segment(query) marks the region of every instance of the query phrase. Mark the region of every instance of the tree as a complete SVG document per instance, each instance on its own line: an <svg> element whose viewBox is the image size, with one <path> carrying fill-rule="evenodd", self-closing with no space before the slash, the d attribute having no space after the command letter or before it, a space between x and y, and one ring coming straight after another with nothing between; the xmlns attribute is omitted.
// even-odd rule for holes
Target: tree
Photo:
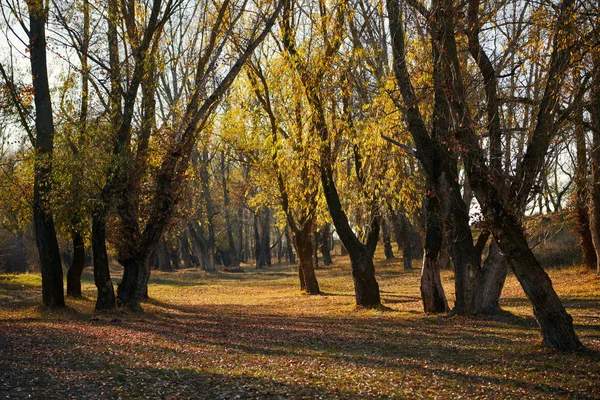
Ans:
<svg viewBox="0 0 600 400"><path fill-rule="evenodd" d="M52 212L50 208L50 199L52 188L52 163L54 132L54 123L50 93L46 52L46 33L45 26L48 15L48 10L43 2L31 0L27 4L29 19L29 29L23 25L29 39L29 46L32 82L34 94L35 112L35 140L34 144L35 154L33 208L33 219L35 230L36 242L39 254L42 274L42 295L44 305L48 307L65 307L64 298L62 266Z"/></svg>

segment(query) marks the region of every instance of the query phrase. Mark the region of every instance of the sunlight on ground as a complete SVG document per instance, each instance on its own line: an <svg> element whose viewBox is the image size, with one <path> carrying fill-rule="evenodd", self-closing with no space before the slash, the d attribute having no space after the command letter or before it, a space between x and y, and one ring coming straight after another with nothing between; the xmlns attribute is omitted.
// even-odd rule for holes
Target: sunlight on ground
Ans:
<svg viewBox="0 0 600 400"><path fill-rule="evenodd" d="M453 316L429 316L422 314L418 287L420 271L416 262L414 271L402 272L399 262L376 261L383 303L390 311L356 310L348 262L344 257L336 257L334 265L316 271L323 295L310 297L299 292L296 268L279 265L259 271L245 265L246 273L206 273L195 270L182 270L172 273L153 272L149 293L152 299L144 305L143 315L122 311L94 314L95 288L89 268L84 275L84 300L67 299L68 310L44 311L40 305L40 278L36 275L0 275L0 395L4 397L77 398L393 398L595 398L600 392L600 359L595 351L583 354L561 354L540 348L540 335L528 303L514 277L509 275L501 306L509 312L497 317L472 319ZM574 319L578 335L589 349L600 351L600 280L586 270L574 268L549 271L555 287ZM453 299L453 282L450 271L444 271L443 280L449 299Z"/></svg>

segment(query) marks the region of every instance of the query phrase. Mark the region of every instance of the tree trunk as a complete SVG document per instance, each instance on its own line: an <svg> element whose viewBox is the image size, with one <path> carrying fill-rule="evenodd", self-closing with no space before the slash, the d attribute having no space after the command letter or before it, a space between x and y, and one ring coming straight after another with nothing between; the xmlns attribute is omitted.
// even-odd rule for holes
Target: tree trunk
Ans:
<svg viewBox="0 0 600 400"><path fill-rule="evenodd" d="M390 229L389 222L385 214L381 219L381 225L382 237L384 245L384 253L386 260L394 259L393 249L391 243L391 234Z"/></svg>
<svg viewBox="0 0 600 400"><path fill-rule="evenodd" d="M497 243L494 239L489 247L489 254L484 263L482 268L477 272L474 281L474 285L471 308L471 313L488 315L497 314L500 310L499 301L506 278L508 270L508 264L501 253Z"/></svg>
<svg viewBox="0 0 600 400"><path fill-rule="evenodd" d="M318 245L320 251L323 257L323 264L326 266L334 264L331 257L331 225L328 223L323 226L321 231L316 233L317 237Z"/></svg>
<svg viewBox="0 0 600 400"><path fill-rule="evenodd" d="M296 263L295 256L293 248L293 246L289 232L290 228L288 225L285 229L286 252L287 256L287 260L289 265L292 265Z"/></svg>
<svg viewBox="0 0 600 400"><path fill-rule="evenodd" d="M589 269L596 270L598 263L591 232L590 221L590 214L588 211L588 203L588 181L589 183L587 152L585 134L585 128L581 125L575 126L576 146L576 154L577 160L575 181L576 187L575 191L574 210L576 224L575 228L579 238L579 242L582 254L583 262Z"/></svg>
<svg viewBox="0 0 600 400"><path fill-rule="evenodd" d="M228 238L230 262L230 267L234 268L239 267L239 261L237 258L237 254L230 214L230 206L229 193L227 185L228 169L225 162L225 154L226 153L222 152L221 157L222 182L223 198L223 203L226 227L227 238ZM254 245L258 246L258 242Z"/></svg>
<svg viewBox="0 0 600 400"><path fill-rule="evenodd" d="M292 233L295 241L295 245L299 260L299 273L301 290L303 290L308 294L315 295L320 293L318 282L315 274L314 253L314 245L312 235L312 224L308 222L302 227L303 228Z"/></svg>
<svg viewBox="0 0 600 400"><path fill-rule="evenodd" d="M67 274L67 296L78 298L82 296L81 287L81 278L82 272L85 266L85 245L83 235L78 231L72 231L73 253L73 258Z"/></svg>
<svg viewBox="0 0 600 400"><path fill-rule="evenodd" d="M141 301L148 298L148 283L150 276L150 261L156 251L156 249L145 249L133 255L129 258L118 261L123 265L124 271L123 278L117 289L119 304L133 311L142 311L141 305Z"/></svg>
<svg viewBox="0 0 600 400"><path fill-rule="evenodd" d="M201 226L197 222L193 222L188 228L189 235L191 239L192 247L194 250L201 268L205 271L210 272L214 272L216 269L214 263L214 256L211 252L210 248L204 236L204 232ZM231 267L228 263L224 263L225 266Z"/></svg>
<svg viewBox="0 0 600 400"><path fill-rule="evenodd" d="M94 267L94 279L98 293L95 308L97 310L111 309L116 307L116 302L113 284L111 280L106 245L106 228L105 217L102 212L95 212L92 216L92 247Z"/></svg>
<svg viewBox="0 0 600 400"><path fill-rule="evenodd" d="M441 282L439 261L440 257L440 252L442 244L443 226L440 214L440 204L439 200L434 194L430 194L427 200L427 216L425 246L425 253L423 263L420 288L424 311L427 313L444 313L448 311L448 305L444 290Z"/></svg>
<svg viewBox="0 0 600 400"><path fill-rule="evenodd" d="M256 268L259 269L271 265L270 233L270 209L266 206L262 206L255 215L255 236Z"/></svg>
<svg viewBox="0 0 600 400"><path fill-rule="evenodd" d="M169 255L169 251L167 243L165 239L161 240L161 241L157 250L158 262L158 268L163 271L171 271L173 270L171 262L171 259Z"/></svg>
<svg viewBox="0 0 600 400"><path fill-rule="evenodd" d="M49 201L52 189L52 166L54 127L52 108L49 86L46 53L46 37L45 26L48 12L43 2L38 0L27 3L30 23L29 38L30 61L35 109L35 123L36 139L34 145L35 152L34 171L33 218L36 241L41 267L43 304L47 307L64 307L63 271L53 218Z"/></svg>
<svg viewBox="0 0 600 400"><path fill-rule="evenodd" d="M591 113L592 123L595 129L592 133L592 149L591 154L592 176L592 181L590 193L591 199L590 201L591 205L590 222L591 234L595 250L596 258L596 269L597 275L600 275L600 51L596 48L593 56L594 72L592 87L592 108Z"/></svg>

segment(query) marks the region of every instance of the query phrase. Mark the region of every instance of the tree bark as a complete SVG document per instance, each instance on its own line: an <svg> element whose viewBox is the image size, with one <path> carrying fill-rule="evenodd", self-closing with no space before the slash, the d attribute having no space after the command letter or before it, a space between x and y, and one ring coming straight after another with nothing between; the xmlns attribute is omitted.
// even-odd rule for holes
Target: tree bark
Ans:
<svg viewBox="0 0 600 400"><path fill-rule="evenodd" d="M590 219L591 236L593 241L596 257L596 273L600 276L600 51L596 48L593 56L594 72L592 84L591 116L594 129L592 132L592 144L591 159L592 171L590 197L591 210Z"/></svg>
<svg viewBox="0 0 600 400"><path fill-rule="evenodd" d="M270 231L270 208L263 205L255 215L255 234L256 242L255 246L256 256L256 268L258 269L266 267L271 265Z"/></svg>
<svg viewBox="0 0 600 400"><path fill-rule="evenodd" d="M116 307L116 302L113 284L111 280L106 245L106 228L105 215L101 211L93 212L92 219L92 247L94 267L94 279L98 294L95 309L98 310L111 309Z"/></svg>
<svg viewBox="0 0 600 400"><path fill-rule="evenodd" d="M67 274L67 296L78 298L82 296L81 287L81 277L85 264L85 245L83 235L78 231L72 231L73 254L73 258Z"/></svg>
<svg viewBox="0 0 600 400"><path fill-rule="evenodd" d="M477 272L474 280L474 284L471 311L474 314L481 314L488 315L497 314L500 310L499 301L508 270L508 264L503 256L497 243L493 240L489 247L489 254L484 263L482 268Z"/></svg>
<svg viewBox="0 0 600 400"><path fill-rule="evenodd" d="M421 275L420 291L425 313L444 313L448 311L448 305L444 290L441 282L440 273L440 254L442 242L443 227L440 202L436 195L430 192L427 198L427 218L426 227L425 250Z"/></svg>
<svg viewBox="0 0 600 400"><path fill-rule="evenodd" d="M50 203L50 199L52 188L52 167L54 128L51 99L49 87L46 54L46 36L45 27L48 11L45 7L44 2L38 0L27 2L29 14L29 45L31 72L34 95L36 136L34 146L35 151L34 176L33 217L36 241L41 267L43 304L47 307L65 307L64 297L62 265Z"/></svg>
<svg viewBox="0 0 600 400"><path fill-rule="evenodd" d="M591 232L590 219L590 214L594 207L589 207L588 184L590 181L588 174L588 168L587 149L585 135L585 128L581 125L575 126L576 148L576 156L577 160L575 180L576 190L575 188L574 211L576 224L575 228L579 238L579 242L582 254L583 263L591 270L597 270L598 263ZM599 165L593 165L592 168L597 167Z"/></svg>
<svg viewBox="0 0 600 400"><path fill-rule="evenodd" d="M300 229L293 232L293 236L295 241L295 245L299 260L299 273L301 290L303 290L308 294L315 295L320 294L320 291L317 279L315 274L314 253L314 244L312 236L312 223L308 222Z"/></svg>
<svg viewBox="0 0 600 400"><path fill-rule="evenodd" d="M394 255L391 242L391 234L390 229L389 222L385 214L381 219L381 224L382 238L384 245L384 253L386 260L394 259Z"/></svg>
<svg viewBox="0 0 600 400"><path fill-rule="evenodd" d="M316 233L318 243L318 247L322 255L323 259L323 263L325 266L332 265L333 263L331 255L331 225L327 222L320 231Z"/></svg>
<svg viewBox="0 0 600 400"><path fill-rule="evenodd" d="M289 224L285 229L286 252L287 260L289 265L291 265L295 264L295 255L294 253L292 241L289 233L290 229Z"/></svg>
<svg viewBox="0 0 600 400"><path fill-rule="evenodd" d="M518 166L517 175L510 189L513 209L508 208L502 199L501 191L489 178L494 176L485 163L485 158L479 142L466 100L465 88L462 81L461 70L454 33L454 12L452 0L442 0L436 21L441 25L444 34L440 43L445 85L456 120L456 138L462 146L466 172L474 192L482 208L482 212L499 246L533 306L533 311L542 333L544 346L564 350L580 350L582 346L574 331L571 317L565 310L552 286L552 282L530 250L518 217L525 204L534 181L542 167L551 136L550 128L553 124L553 111L557 104L566 64L569 60L569 49L564 47L560 41L566 39L565 35L571 31L573 0L565 0L561 3L548 75L548 79L543 98L541 102L535 129L523 160Z"/></svg>

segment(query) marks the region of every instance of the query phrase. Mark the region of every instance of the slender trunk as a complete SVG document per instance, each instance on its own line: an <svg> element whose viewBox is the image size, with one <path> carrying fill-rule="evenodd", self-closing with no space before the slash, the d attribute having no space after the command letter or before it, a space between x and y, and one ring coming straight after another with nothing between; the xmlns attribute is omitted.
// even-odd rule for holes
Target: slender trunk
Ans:
<svg viewBox="0 0 600 400"><path fill-rule="evenodd" d="M225 154L226 153L222 152L221 157L221 163L223 199L223 203L225 218L227 238L228 238L230 261L230 267L235 268L239 266L239 261L237 258L237 254L235 242L233 234L233 228L231 223L230 210L230 206L229 193L227 183L228 169L225 163ZM258 246L258 242L254 245Z"/></svg>
<svg viewBox="0 0 600 400"><path fill-rule="evenodd" d="M95 212L92 216L92 247L94 267L94 278L98 293L95 308L96 310L111 309L116 307L116 302L113 284L110 275L108 257L106 247L106 227L105 216L103 212Z"/></svg>
<svg viewBox="0 0 600 400"><path fill-rule="evenodd" d="M583 262L590 270L597 270L597 258L592 237L590 223L590 214L588 211L588 181L589 183L587 152L585 136L585 128L581 125L575 126L576 146L576 156L577 160L575 182L576 187L575 192L574 207L574 211L576 223L575 229L579 237L579 242L582 254Z"/></svg>
<svg viewBox="0 0 600 400"><path fill-rule="evenodd" d="M382 216L381 221L381 225L382 237L384 245L384 254L387 260L394 259L393 249L391 243L391 234L390 229L389 222L386 216Z"/></svg>
<svg viewBox="0 0 600 400"><path fill-rule="evenodd" d="M592 108L591 113L592 123L595 128L592 133L592 149L591 154L592 178L590 194L591 198L590 202L591 206L590 221L591 234L595 250L596 258L596 267L597 275L600 275L600 50L596 49L593 57L594 71L592 86Z"/></svg>
<svg viewBox="0 0 600 400"><path fill-rule="evenodd" d="M256 268L263 268L271 265L270 233L270 210L267 206L263 206L255 215L255 236L256 246L255 250L256 254Z"/></svg>
<svg viewBox="0 0 600 400"><path fill-rule="evenodd" d="M47 307L65 307L64 297L62 265L50 203L50 199L52 188L52 166L54 127L46 57L46 39L45 26L48 12L42 1L33 1L28 3L30 29L29 34L29 45L31 72L34 96L36 139L34 145L35 152L34 175L33 219L36 241L41 267L43 304Z"/></svg>
<svg viewBox="0 0 600 400"><path fill-rule="evenodd" d="M286 256L287 258L288 264L292 265L296 262L294 253L293 246L289 232L290 229L288 225L285 229L286 252Z"/></svg>
<svg viewBox="0 0 600 400"><path fill-rule="evenodd" d="M78 298L82 296L81 287L81 277L85 264L85 245L83 235L78 231L72 231L73 254L73 258L67 274L67 296Z"/></svg>

